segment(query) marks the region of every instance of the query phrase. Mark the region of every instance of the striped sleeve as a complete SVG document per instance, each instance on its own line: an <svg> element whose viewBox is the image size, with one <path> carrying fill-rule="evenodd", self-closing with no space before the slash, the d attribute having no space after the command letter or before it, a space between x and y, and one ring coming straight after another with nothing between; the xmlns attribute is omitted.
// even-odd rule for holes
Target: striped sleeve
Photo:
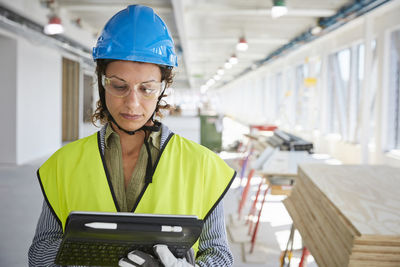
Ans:
<svg viewBox="0 0 400 267"><path fill-rule="evenodd" d="M28 259L30 267L44 266L49 267L60 267L54 263L60 245L62 240L63 231L61 226L58 222L56 218L51 211L46 201L43 201L42 211L38 221L34 238L28 252ZM77 267L84 267L82 266L74 266Z"/></svg>
<svg viewBox="0 0 400 267"><path fill-rule="evenodd" d="M203 230L200 236L199 245L199 250L197 254L196 263L198 265L201 267L212 266L221 266L228 267L233 265L233 256L231 252L227 241L223 207L222 200L216 207L210 215L205 221Z"/></svg>
<svg viewBox="0 0 400 267"><path fill-rule="evenodd" d="M58 266L54 262L62 237L63 233L62 228L54 216L51 212L50 209L44 200L41 214L38 221L34 238L28 252L29 266Z"/></svg>

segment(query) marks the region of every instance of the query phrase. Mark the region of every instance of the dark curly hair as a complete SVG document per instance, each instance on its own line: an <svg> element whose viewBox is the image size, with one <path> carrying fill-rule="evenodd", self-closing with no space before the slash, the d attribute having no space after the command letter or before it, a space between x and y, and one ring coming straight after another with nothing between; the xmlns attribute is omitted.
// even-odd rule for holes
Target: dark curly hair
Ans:
<svg viewBox="0 0 400 267"><path fill-rule="evenodd" d="M95 62L97 63L96 71L97 77L98 91L100 99L98 100L96 105L96 109L92 117L92 123L96 126L96 122L99 121L101 125L110 122L111 120L108 116L109 113L105 104L105 90L102 84L102 75L104 75L108 64L117 60L107 59L99 59ZM169 87L172 84L174 75L171 69L163 66L159 66L161 71L161 81L165 81L165 86L163 92L163 94L158 97L159 101L157 106L155 110L155 115L162 118L162 114L160 111L163 109L169 109L171 106L161 99L166 96L165 89Z"/></svg>

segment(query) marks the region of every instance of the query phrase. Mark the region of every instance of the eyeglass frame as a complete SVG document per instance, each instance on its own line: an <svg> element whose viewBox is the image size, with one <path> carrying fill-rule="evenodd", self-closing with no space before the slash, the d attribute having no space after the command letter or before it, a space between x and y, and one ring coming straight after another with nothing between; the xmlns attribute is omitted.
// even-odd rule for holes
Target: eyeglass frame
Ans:
<svg viewBox="0 0 400 267"><path fill-rule="evenodd" d="M155 81L140 82L135 84L134 83L133 89L129 84L129 83L122 79L114 76L108 77L107 76L103 74L101 80L102 85L105 91L116 97L121 98L127 97L132 91L132 89L137 93L140 95L138 96L144 96L138 92L137 89L140 85L145 84L150 82L159 83L160 85L160 89L157 96L153 97L148 97L150 98L143 97L143 99L148 100L152 100L157 98L161 96L162 92L166 89L166 82L164 81L159 82ZM106 80L110 80L113 78L117 79L125 83L129 88L129 89L126 95L121 95L123 96L113 94L108 90L107 89L105 85Z"/></svg>

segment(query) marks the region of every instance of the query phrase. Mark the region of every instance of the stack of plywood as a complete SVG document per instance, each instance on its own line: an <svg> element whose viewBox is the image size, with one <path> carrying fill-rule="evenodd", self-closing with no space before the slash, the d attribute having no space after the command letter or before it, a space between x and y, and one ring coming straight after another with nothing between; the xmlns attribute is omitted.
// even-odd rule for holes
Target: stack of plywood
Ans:
<svg viewBox="0 0 400 267"><path fill-rule="evenodd" d="M386 166L346 165L305 164L299 167L298 179L291 194L284 203L301 235L306 246L314 257L319 266L354 266L373 267L400 266L400 169Z"/></svg>

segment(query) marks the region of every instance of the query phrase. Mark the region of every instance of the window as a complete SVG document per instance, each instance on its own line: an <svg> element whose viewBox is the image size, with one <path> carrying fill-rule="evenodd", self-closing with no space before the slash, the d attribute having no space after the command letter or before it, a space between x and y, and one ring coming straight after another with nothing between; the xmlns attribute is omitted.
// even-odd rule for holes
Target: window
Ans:
<svg viewBox="0 0 400 267"><path fill-rule="evenodd" d="M329 105L329 117L328 119L330 123L329 128L329 133L339 133L344 138L346 138L347 128L347 119L346 115L347 99L347 90L349 82L350 72L350 49L345 49L330 55L329 60L329 79L328 83Z"/></svg>
<svg viewBox="0 0 400 267"><path fill-rule="evenodd" d="M277 112L276 114L277 107L276 98L275 81L276 75L268 74L265 77L265 82L264 80L265 87L264 106L264 115L266 119L266 121L273 123L277 120Z"/></svg>
<svg viewBox="0 0 400 267"><path fill-rule="evenodd" d="M360 142L360 132L361 112L361 103L363 83L364 78L365 60L364 61L365 53L365 46L362 42L361 44L357 45L352 48L351 61L352 74L351 79L349 90L348 106L348 134L346 140L351 142L358 143Z"/></svg>
<svg viewBox="0 0 400 267"><path fill-rule="evenodd" d="M296 107L295 114L295 118L296 126L299 127L300 125L304 125L304 119L306 115L307 114L304 114L305 109L304 108L306 105L303 100L304 92L303 93L304 86L303 88L305 73L305 66L302 64L296 67L295 73L296 77L295 82L295 93L294 93L296 101L297 101L295 107Z"/></svg>
<svg viewBox="0 0 400 267"><path fill-rule="evenodd" d="M284 113L279 115L281 115L281 116L284 128L294 128L295 124L296 116L296 111L297 97L296 97L294 92L295 92L296 83L295 78L295 69L296 68L292 67L286 70L284 74L284 79L283 79L285 83L284 92L284 100L283 107L282 109Z"/></svg>
<svg viewBox="0 0 400 267"><path fill-rule="evenodd" d="M321 75L321 66L322 68L321 59L318 55L307 59L307 68L305 72L305 78L304 82L305 92L304 97L307 103L307 105L308 115L306 119L306 127L309 131L317 129L320 127L321 113L319 108L320 106L320 98L321 90L320 92L321 82L320 83Z"/></svg>
<svg viewBox="0 0 400 267"><path fill-rule="evenodd" d="M378 67L377 46L377 41L373 39L371 46L372 52L373 50L372 69L372 85L370 94L371 98L369 104L370 110L370 114L371 118L374 118L375 110L375 104L376 100L377 88L378 84L377 83ZM369 143L374 144L375 142L375 129L376 119L371 119L369 127L370 131L369 138Z"/></svg>
<svg viewBox="0 0 400 267"><path fill-rule="evenodd" d="M329 116L330 124L329 129L331 133L339 133L344 141L355 143L359 143L360 139L361 109L361 100L363 96L363 89L364 71L365 65L364 61L365 48L363 43L344 49L329 56L329 63L328 74L329 80L328 84L329 94L329 108L330 112ZM372 94L373 98L366 98L366 104L373 106L373 100L375 95L374 88ZM373 71L370 75L377 75ZM372 47L375 48L375 40Z"/></svg>
<svg viewBox="0 0 400 267"><path fill-rule="evenodd" d="M276 104L276 108L275 112L277 116L277 118L279 118L282 111L282 106L284 97L284 93L285 91L283 87L282 78L282 74L281 72L275 75L275 80Z"/></svg>

